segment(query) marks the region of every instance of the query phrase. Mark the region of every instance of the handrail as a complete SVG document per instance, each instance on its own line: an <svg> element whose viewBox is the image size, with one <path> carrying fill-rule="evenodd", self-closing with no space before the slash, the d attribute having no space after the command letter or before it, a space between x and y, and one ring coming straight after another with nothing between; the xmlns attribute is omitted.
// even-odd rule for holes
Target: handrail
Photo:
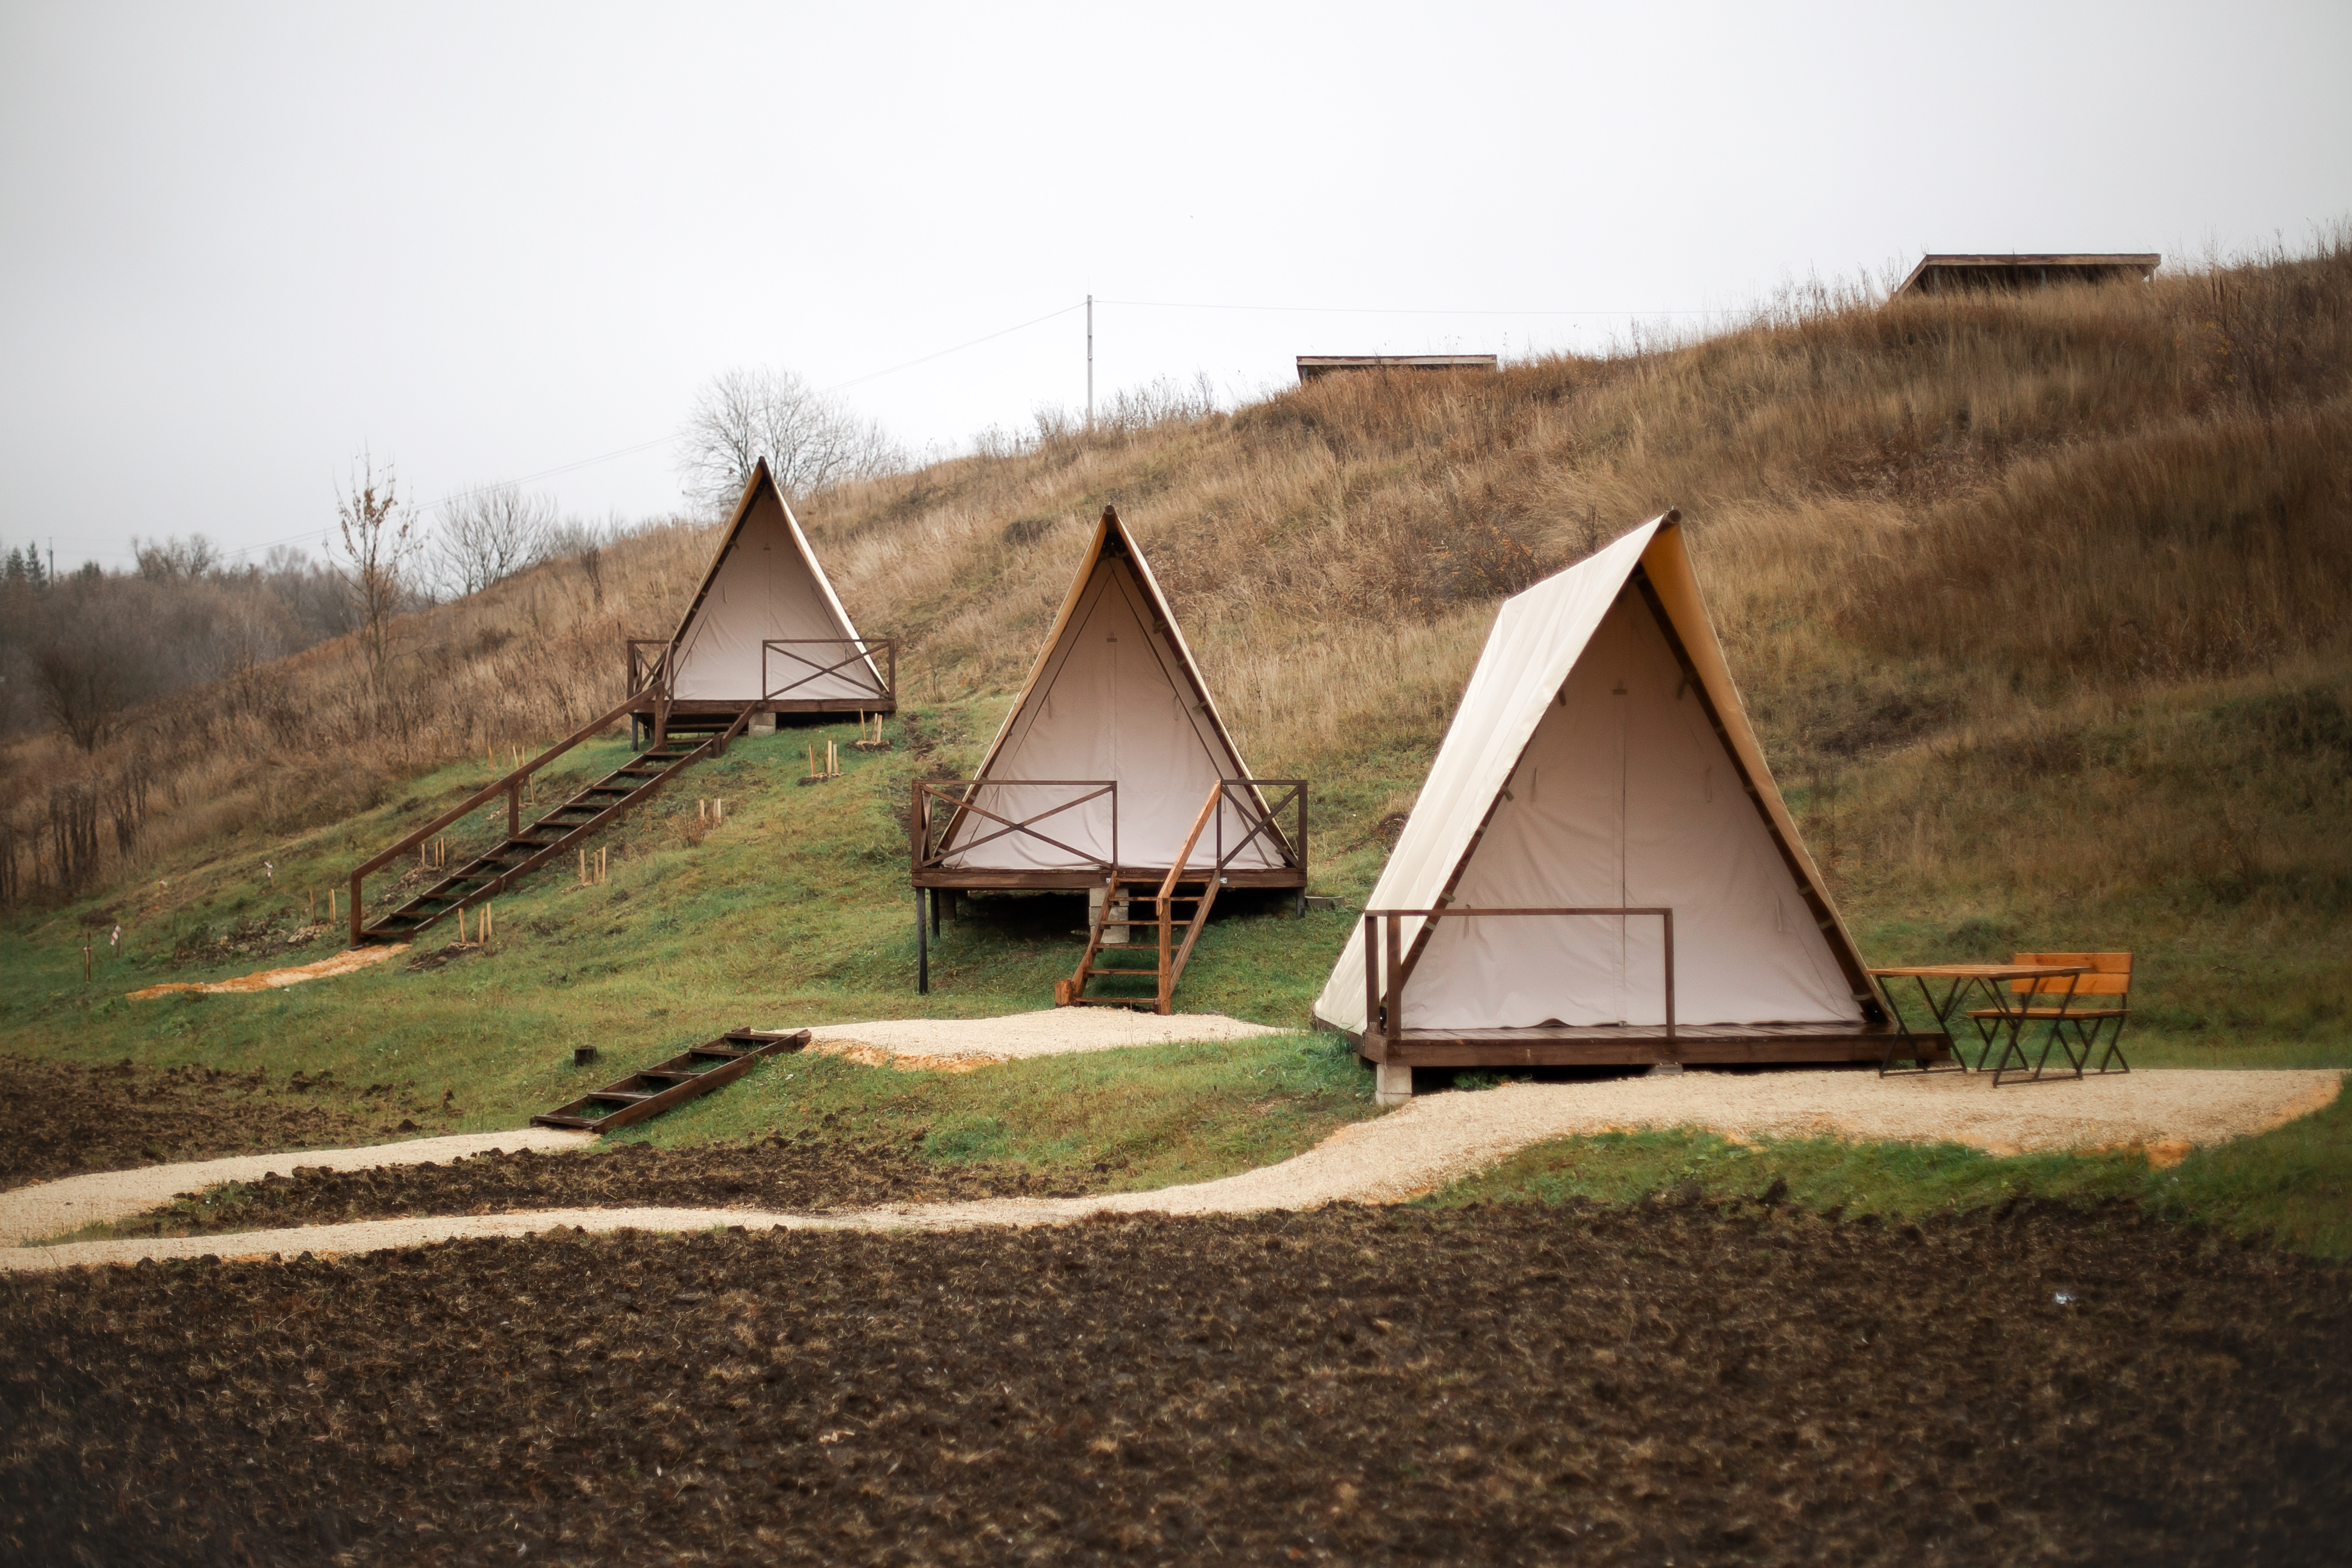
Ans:
<svg viewBox="0 0 2352 1568"><path fill-rule="evenodd" d="M881 684L870 693L882 700L896 700L896 646L894 638L836 637L833 638L762 638L761 648L761 701L772 701L783 693L862 661ZM770 649L776 649L811 668L811 672L785 685L771 688L768 668ZM793 651L790 645L820 643L852 647L850 655L827 666L818 667L814 659ZM889 669L887 676L873 668L872 659L877 647L884 653Z"/></svg>
<svg viewBox="0 0 2352 1568"><path fill-rule="evenodd" d="M362 928L362 883L365 876L401 856L503 792L509 795L509 837L518 834L520 786L539 769L622 718L654 689L649 685L515 771L484 787L455 807L353 870L351 876L351 917L353 945L361 942Z"/></svg>
<svg viewBox="0 0 2352 1568"><path fill-rule="evenodd" d="M1170 870L1156 896L1160 907L1164 946L1167 923L1167 904L1192 850L1209 821L1223 801L1225 784L1221 781L1213 787L1186 839L1174 858Z"/></svg>
<svg viewBox="0 0 2352 1568"><path fill-rule="evenodd" d="M1118 785L1116 781L1083 780L976 779L913 781L909 826L915 873L942 866L950 854L962 853L1020 832L1097 866L1118 866ZM1108 861L1034 829L1034 824L1106 795L1110 797L1111 855ZM1084 788L1089 792L1023 819L1013 820L976 804L971 797L981 786ZM959 846L950 842L967 812L1005 826ZM931 816L925 800L937 799L954 807L935 849L931 836ZM969 792L962 797L949 795L948 790L960 786Z"/></svg>
<svg viewBox="0 0 2352 1568"><path fill-rule="evenodd" d="M1366 910L1363 915L1366 1013L1363 1037L1370 1040L1377 1026L1385 1046L1393 1047L1401 1040L1403 987L1423 953L1417 939L1410 956L1402 950L1401 921L1411 918L1497 917L1586 917L1659 916L1663 919L1665 1040L1671 1047L1675 1039L1675 999L1672 909L1668 907L1457 908ZM1385 921L1387 985L1383 994L1378 921Z"/></svg>

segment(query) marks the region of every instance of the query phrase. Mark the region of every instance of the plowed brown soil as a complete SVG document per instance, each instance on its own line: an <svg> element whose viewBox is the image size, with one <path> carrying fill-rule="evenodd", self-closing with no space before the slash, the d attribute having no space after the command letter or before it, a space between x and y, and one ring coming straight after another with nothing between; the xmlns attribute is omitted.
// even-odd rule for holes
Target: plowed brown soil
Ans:
<svg viewBox="0 0 2352 1568"><path fill-rule="evenodd" d="M498 1151L448 1163L342 1171L295 1165L290 1175L213 1193L187 1194L168 1209L114 1224L109 1234L128 1237L204 1234L413 1215L464 1215L586 1207L700 1206L820 1211L983 1198L1074 1196L1087 1189L1016 1165L928 1159L908 1145L831 1141L812 1132L740 1144L707 1144L674 1149L631 1143L615 1149L546 1153Z"/></svg>
<svg viewBox="0 0 2352 1568"><path fill-rule="evenodd" d="M2126 1214L2026 1209L1912 1230L1740 1210L1514 1207L1451 1213L1355 1210L923 1235L779 1234L474 1241L332 1262L181 1263L0 1279L0 1557L30 1563L486 1563L1160 1562L2075 1563L2333 1563L2352 1534L2352 1313L2346 1271L2164 1229Z"/></svg>
<svg viewBox="0 0 2352 1568"><path fill-rule="evenodd" d="M404 1103L409 1092L395 1085L341 1087L330 1075L271 1081L259 1072L239 1075L200 1067L153 1069L124 1062L106 1068L0 1057L0 1077L5 1077L15 1110L0 1121L0 1189L73 1174L253 1152L372 1142L418 1125L411 1114L437 1129L447 1120L439 1107Z"/></svg>

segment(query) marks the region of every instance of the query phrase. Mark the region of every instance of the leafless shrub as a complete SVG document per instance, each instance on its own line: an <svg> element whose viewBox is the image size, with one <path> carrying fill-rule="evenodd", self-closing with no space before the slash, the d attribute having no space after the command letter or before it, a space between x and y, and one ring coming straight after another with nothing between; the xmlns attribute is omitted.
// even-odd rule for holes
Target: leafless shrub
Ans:
<svg viewBox="0 0 2352 1568"><path fill-rule="evenodd" d="M704 386L679 437L676 457L687 496L711 512L733 504L760 458L765 457L777 484L789 497L805 497L846 481L873 478L903 466L904 458L879 426L814 391L799 375L787 370L737 368L719 374Z"/></svg>
<svg viewBox="0 0 2352 1568"><path fill-rule="evenodd" d="M541 559L555 524L555 509L549 498L527 495L512 483L502 482L475 487L442 503L430 550L438 587L450 597L464 597L509 577Z"/></svg>
<svg viewBox="0 0 2352 1568"><path fill-rule="evenodd" d="M414 535L414 513L398 500L395 472L388 466L379 476L370 456L357 459L346 491L338 498L338 532L331 542L330 563L353 605L373 673L381 679L389 655L390 626L393 616L404 607L409 594L408 575L424 542Z"/></svg>

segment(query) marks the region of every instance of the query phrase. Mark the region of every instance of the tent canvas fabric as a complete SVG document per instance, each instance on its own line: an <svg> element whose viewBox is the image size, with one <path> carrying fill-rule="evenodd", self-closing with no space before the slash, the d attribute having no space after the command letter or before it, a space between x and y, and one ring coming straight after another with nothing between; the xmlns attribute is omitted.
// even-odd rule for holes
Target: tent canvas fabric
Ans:
<svg viewBox="0 0 2352 1568"><path fill-rule="evenodd" d="M977 772L971 804L1016 822L1074 800L1087 792L1022 781L1117 781L1117 859L1121 868L1170 867L1218 780L1249 778L1148 563L1113 510L1106 508L1038 658ZM974 813L959 814L948 828L942 864L950 870L1063 871L1092 868L1114 861L1111 800L1106 795L1045 817L1035 830L1066 848ZM1213 859L1219 830L1228 849L1249 833L1242 814L1228 801L1192 854L1193 865ZM1261 870L1287 863L1263 834L1233 858L1234 868Z"/></svg>
<svg viewBox="0 0 2352 1568"><path fill-rule="evenodd" d="M1672 908L1677 1025L1853 1024L1875 1007L1869 978L1772 779L1707 619L1674 512L1505 603L1419 799L1366 908ZM1404 991L1402 1029L1486 1030L1544 1026L1657 1026L1664 1021L1663 923L1653 916L1408 919L1402 939L1425 944ZM1314 1009L1320 1021L1351 1034L1365 1029L1363 930L1358 925Z"/></svg>
<svg viewBox="0 0 2352 1568"><path fill-rule="evenodd" d="M672 637L675 700L743 703L763 700L773 685L778 701L883 701L884 681L869 658L862 657L825 675L814 673L856 654L857 634L762 458L757 462L698 591ZM803 645L795 650L806 665L781 649L763 660L764 641L793 638L836 639Z"/></svg>

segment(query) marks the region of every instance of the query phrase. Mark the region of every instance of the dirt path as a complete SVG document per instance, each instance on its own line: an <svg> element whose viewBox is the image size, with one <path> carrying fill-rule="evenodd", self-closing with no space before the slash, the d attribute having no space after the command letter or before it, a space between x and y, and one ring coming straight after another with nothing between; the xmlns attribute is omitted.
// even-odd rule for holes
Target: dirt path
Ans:
<svg viewBox="0 0 2352 1568"><path fill-rule="evenodd" d="M563 1130L536 1128L509 1131L452 1135L354 1148L297 1151L231 1157L85 1174L42 1182L0 1193L0 1249L17 1247L29 1241L141 1214L170 1203L177 1194L233 1182L257 1182L273 1172L283 1174L299 1166L349 1170L441 1162L499 1149L560 1150L594 1142L593 1134Z"/></svg>
<svg viewBox="0 0 2352 1568"><path fill-rule="evenodd" d="M1066 1223L1097 1212L1198 1215L1311 1209L1337 1202L1398 1203L1473 1173L1537 1141L1616 1130L1696 1125L1738 1137L1842 1136L1854 1139L1965 1142L1991 1152L2208 1143L2266 1130L2328 1105L2346 1075L2328 1070L2240 1072L2146 1070L2118 1077L1996 1089L1979 1074L1882 1079L1868 1072L1703 1073L1433 1095L1382 1118L1347 1128L1288 1162L1219 1180L1147 1192L1072 1199L1012 1199L891 1207L820 1216L731 1208L571 1209L531 1214L386 1220L217 1236L94 1242L47 1247L0 1248L0 1271L28 1271L153 1258L359 1252L476 1236L520 1236L555 1228L696 1230L731 1226L795 1229L942 1229Z"/></svg>
<svg viewBox="0 0 2352 1568"><path fill-rule="evenodd" d="M197 993L210 994L251 993L289 986L312 980L343 974L383 962L409 950L406 942L357 947L311 963L272 969L216 983L165 983L126 994L129 999L150 999L177 993Z"/></svg>

